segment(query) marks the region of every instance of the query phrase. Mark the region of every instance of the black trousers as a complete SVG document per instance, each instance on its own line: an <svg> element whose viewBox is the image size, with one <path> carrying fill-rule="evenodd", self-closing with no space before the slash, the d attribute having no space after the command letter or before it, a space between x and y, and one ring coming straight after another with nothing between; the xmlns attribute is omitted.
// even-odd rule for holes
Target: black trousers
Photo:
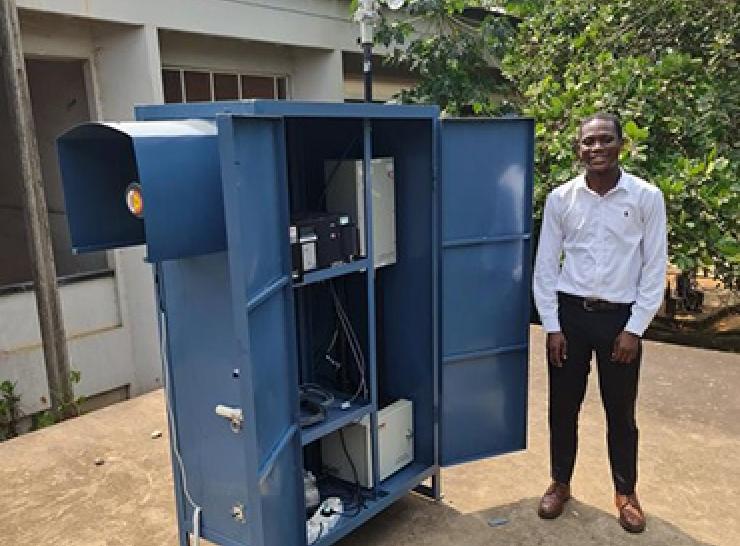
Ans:
<svg viewBox="0 0 740 546"><path fill-rule="evenodd" d="M607 440L609 457L615 489L618 493L628 495L634 492L637 476L638 430L635 419L635 410L642 349L641 345L636 360L629 364L616 363L610 359L615 338L623 329L630 315L629 308L602 310L587 310L580 302L561 296L559 300L559 317L562 331L567 341L567 357L562 367L549 366L549 415L552 479L562 483L569 483L572 477L577 449L577 429L579 412L585 395L592 354L596 353L600 393L607 420Z"/></svg>

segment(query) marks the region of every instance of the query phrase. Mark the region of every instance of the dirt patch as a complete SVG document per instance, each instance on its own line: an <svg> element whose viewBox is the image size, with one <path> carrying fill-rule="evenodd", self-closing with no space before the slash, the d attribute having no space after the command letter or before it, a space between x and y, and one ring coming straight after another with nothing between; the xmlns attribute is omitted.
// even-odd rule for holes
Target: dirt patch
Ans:
<svg viewBox="0 0 740 546"><path fill-rule="evenodd" d="M665 307L659 311L645 335L649 339L689 346L736 352L740 352L740 292L724 287L722 283L709 277L697 277L695 288L702 292L704 302L701 311L688 311L680 309L672 316L666 313ZM673 271L667 277L667 281L671 287L676 287L676 275Z"/></svg>

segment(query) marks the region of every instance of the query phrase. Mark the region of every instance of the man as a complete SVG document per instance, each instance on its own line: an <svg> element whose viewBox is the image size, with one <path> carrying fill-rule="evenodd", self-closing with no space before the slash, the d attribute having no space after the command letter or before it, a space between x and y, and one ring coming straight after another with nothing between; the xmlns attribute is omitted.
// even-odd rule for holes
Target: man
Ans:
<svg viewBox="0 0 740 546"><path fill-rule="evenodd" d="M645 529L645 517L636 495L638 430L634 419L641 354L640 338L660 305L663 294L667 256L665 207L660 189L620 169L619 156L623 142L621 127L617 116L600 112L583 120L578 131L576 149L586 172L552 191L546 202L534 276L534 296L547 337L546 343L549 381L549 413L552 483L541 500L538 512L541 518L551 519L559 516L571 494L569 485L573 471L577 446L577 421L586 388L592 354L596 354L600 392L607 419L607 441L620 525L630 532L639 533Z"/></svg>

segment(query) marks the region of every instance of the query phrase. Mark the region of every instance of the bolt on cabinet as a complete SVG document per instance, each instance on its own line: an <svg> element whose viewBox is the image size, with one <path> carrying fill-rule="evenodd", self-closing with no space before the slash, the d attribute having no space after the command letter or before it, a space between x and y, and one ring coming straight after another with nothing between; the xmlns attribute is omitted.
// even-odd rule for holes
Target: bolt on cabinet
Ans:
<svg viewBox="0 0 740 546"><path fill-rule="evenodd" d="M418 106L248 101L244 102L138 107L136 123L86 124L63 134L58 144L71 236L78 252L144 244L155 272L163 356L167 384L180 541L185 546L194 533L224 546L307 545L304 469L318 476L320 496L344 499L344 515L313 544L331 545L412 489L439 497L439 467L524 449L526 430L533 126L531 119L440 119L438 108ZM381 268L374 261L372 235L363 240L363 252L345 261L296 276L289 234L293 215L306 210L325 211L329 183L326 170L330 162L353 161L363 164L363 234L374 234L372 159L392 158L395 259ZM389 475L380 475L379 414L397 400L411 401L413 429L407 436L414 457ZM326 438L363 422L369 426L364 483L325 474ZM309 384L331 393L316 421L307 421L299 392ZM140 186L144 213L138 218L127 210L124 195L133 182Z"/></svg>

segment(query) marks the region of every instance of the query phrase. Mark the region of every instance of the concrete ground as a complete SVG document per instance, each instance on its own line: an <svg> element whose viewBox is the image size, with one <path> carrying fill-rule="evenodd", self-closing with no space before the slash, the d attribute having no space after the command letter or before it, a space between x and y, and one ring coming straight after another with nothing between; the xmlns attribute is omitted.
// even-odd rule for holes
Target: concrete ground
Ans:
<svg viewBox="0 0 740 546"><path fill-rule="evenodd" d="M641 428L640 496L649 518L647 532L636 537L623 532L615 520L605 442L605 430L594 373L581 419L579 457L573 483L575 497L560 520L542 521L535 515L536 504L548 481L546 410L546 382L541 329L532 328L529 446L528 451L443 470L444 500L438 504L416 495L409 495L341 542L339 546L524 546L547 545L572 546L695 546L700 545L737 546L740 538L740 355L647 342L641 382L639 423ZM0 545L16 546L152 546L176 544L174 505L162 392L157 392L0 444ZM153 430L165 431L164 438L151 439ZM106 461L97 467L96 457Z"/></svg>

